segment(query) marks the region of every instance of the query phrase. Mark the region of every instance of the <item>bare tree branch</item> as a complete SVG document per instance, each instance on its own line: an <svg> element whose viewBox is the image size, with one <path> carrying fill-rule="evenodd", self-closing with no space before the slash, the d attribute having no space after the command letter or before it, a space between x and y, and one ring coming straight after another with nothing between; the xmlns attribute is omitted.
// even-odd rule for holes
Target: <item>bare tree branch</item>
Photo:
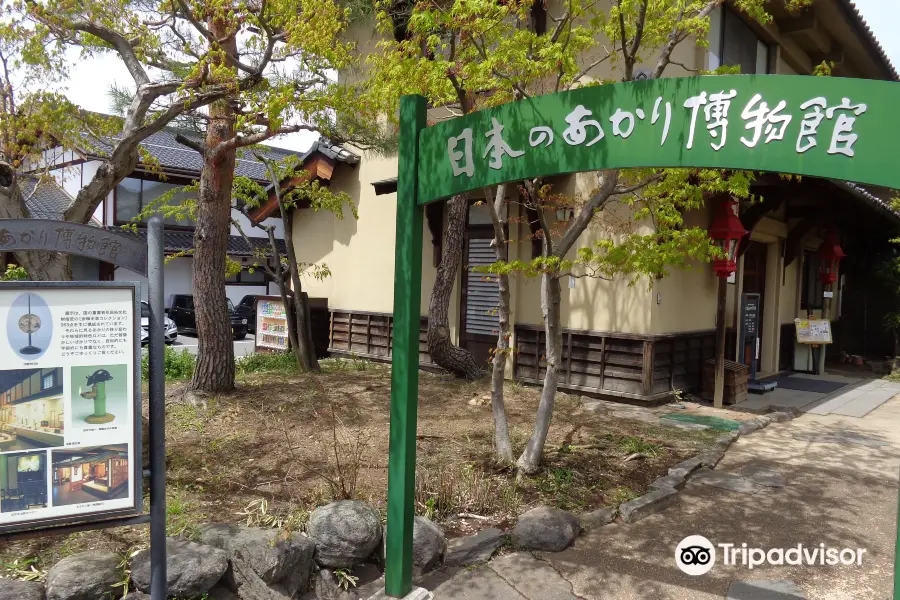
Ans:
<svg viewBox="0 0 900 600"><path fill-rule="evenodd" d="M591 199L575 217L558 243L555 255L561 258L571 249L577 239L586 228L597 211L612 197L618 178L619 172L615 170L598 172L598 178L599 188Z"/></svg>

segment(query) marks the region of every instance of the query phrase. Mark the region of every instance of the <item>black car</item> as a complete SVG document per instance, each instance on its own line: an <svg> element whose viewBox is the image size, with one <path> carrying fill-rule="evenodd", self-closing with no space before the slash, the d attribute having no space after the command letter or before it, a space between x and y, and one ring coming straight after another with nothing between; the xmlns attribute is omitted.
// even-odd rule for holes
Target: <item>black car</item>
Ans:
<svg viewBox="0 0 900 600"><path fill-rule="evenodd" d="M169 311L169 318L175 323L178 333L188 332L196 334L196 325L193 295L177 294L173 298L172 306ZM226 298L234 339L241 340L246 337L248 330L248 318L236 313L234 306L230 299Z"/></svg>
<svg viewBox="0 0 900 600"><path fill-rule="evenodd" d="M248 331L254 335L256 332L256 302L259 297L258 295L245 295L237 305L235 311L242 319L247 318L247 323Z"/></svg>

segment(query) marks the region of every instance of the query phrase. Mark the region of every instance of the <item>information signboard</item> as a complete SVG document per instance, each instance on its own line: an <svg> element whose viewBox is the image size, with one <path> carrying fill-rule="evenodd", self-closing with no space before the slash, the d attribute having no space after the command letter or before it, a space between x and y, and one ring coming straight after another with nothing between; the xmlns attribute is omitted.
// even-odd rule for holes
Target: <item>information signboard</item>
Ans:
<svg viewBox="0 0 900 600"><path fill-rule="evenodd" d="M12 282L0 284L0 323L5 324L5 334L0 339L0 477L0 533L53 525L136 515L142 510L141 460L139 342L139 284L119 282Z"/></svg>
<svg viewBox="0 0 900 600"><path fill-rule="evenodd" d="M289 346L288 319L284 304L280 296L262 296L257 299L256 310L256 347L261 350L284 351L288 350Z"/></svg>
<svg viewBox="0 0 900 600"><path fill-rule="evenodd" d="M798 343L805 344L832 344L832 339L830 325L830 321L826 320L809 320L795 319L796 333Z"/></svg>
<svg viewBox="0 0 900 600"><path fill-rule="evenodd" d="M758 337L759 309L759 303L760 299L759 294L742 294L742 317L741 321L744 337Z"/></svg>

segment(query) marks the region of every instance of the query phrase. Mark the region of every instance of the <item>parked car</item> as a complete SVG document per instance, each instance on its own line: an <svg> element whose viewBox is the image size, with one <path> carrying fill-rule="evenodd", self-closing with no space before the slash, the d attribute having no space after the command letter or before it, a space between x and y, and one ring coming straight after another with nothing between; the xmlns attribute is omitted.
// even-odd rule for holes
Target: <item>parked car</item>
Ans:
<svg viewBox="0 0 900 600"><path fill-rule="evenodd" d="M141 301L141 344L145 345L149 343L149 326L150 308L147 302ZM174 343L177 337L177 329L175 323L168 317L164 317L164 340L166 344Z"/></svg>
<svg viewBox="0 0 900 600"><path fill-rule="evenodd" d="M176 326L178 333L197 333L193 296L186 294L176 294L173 298L172 306L169 310L169 316ZM226 298L234 339L241 340L246 337L248 330L248 319L236 313L234 306L230 299Z"/></svg>
<svg viewBox="0 0 900 600"><path fill-rule="evenodd" d="M246 317L248 330L251 334L256 334L256 323L257 319L256 310L256 302L259 297L258 295L245 295L238 304L235 309L236 312L242 319Z"/></svg>

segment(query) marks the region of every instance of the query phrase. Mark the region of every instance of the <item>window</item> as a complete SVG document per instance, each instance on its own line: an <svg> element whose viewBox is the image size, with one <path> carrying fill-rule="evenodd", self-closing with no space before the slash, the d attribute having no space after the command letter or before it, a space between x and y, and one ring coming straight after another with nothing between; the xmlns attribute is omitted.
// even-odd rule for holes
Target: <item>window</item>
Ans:
<svg viewBox="0 0 900 600"><path fill-rule="evenodd" d="M147 207L164 194L173 193L166 203L170 206L180 206L186 199L194 197L194 193L180 191L185 185L132 178L126 178L117 186L115 194L115 223L127 223L136 217ZM166 225L188 227L193 227L193 222L189 219L178 219L167 217L164 220Z"/></svg>
<svg viewBox="0 0 900 600"><path fill-rule="evenodd" d="M192 296L183 295L175 296L174 305L177 308L186 309L190 310L193 309L193 300Z"/></svg>
<svg viewBox="0 0 900 600"><path fill-rule="evenodd" d="M722 7L712 12L709 33L710 44L709 59L710 71L722 66L739 66L742 74L763 74L770 73L770 55L773 55L768 44L761 40L744 19L732 10Z"/></svg>
<svg viewBox="0 0 900 600"><path fill-rule="evenodd" d="M241 271L235 275L230 276L226 278L226 284L255 285L263 286L267 284L268 278L265 272L261 267L253 265L244 265ZM249 272L251 268L254 272Z"/></svg>
<svg viewBox="0 0 900 600"><path fill-rule="evenodd" d="M42 390L46 390L54 387L55 381L55 372L50 373L46 375L45 374L42 380Z"/></svg>
<svg viewBox="0 0 900 600"><path fill-rule="evenodd" d="M803 276L801 292L801 310L809 311L823 308L824 304L824 289L819 276L819 259L817 254L813 252L805 253L803 265Z"/></svg>
<svg viewBox="0 0 900 600"><path fill-rule="evenodd" d="M253 307L257 296L249 295L245 295L239 303L239 307L248 309Z"/></svg>

